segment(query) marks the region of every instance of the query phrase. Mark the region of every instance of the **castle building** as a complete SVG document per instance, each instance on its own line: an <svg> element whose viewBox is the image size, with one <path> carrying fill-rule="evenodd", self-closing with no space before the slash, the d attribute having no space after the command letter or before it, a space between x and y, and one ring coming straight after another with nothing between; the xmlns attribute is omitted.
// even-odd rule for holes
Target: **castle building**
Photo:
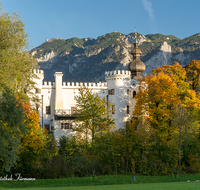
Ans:
<svg viewBox="0 0 200 190"><path fill-rule="evenodd" d="M60 137L64 135L67 136L73 136L73 131L71 130L75 127L75 116L74 114L77 107L75 98L78 94L78 90L81 86L85 86L92 90L93 93L98 94L101 98L105 98L112 103L112 109L113 119L115 119L115 125L116 129L123 128L126 122L130 120L135 104L135 96L139 89L139 83L143 77L142 76L145 69L145 65L140 59L141 52L138 47L138 43L136 37L135 39L134 48L132 52L133 57L133 61L129 64L129 70L123 70L105 71L105 82L92 83L72 82L62 82L62 76L63 76L62 72L57 72L54 74L55 78L55 82L51 83L52 82L43 82L44 74L42 70L34 70L35 74L37 74L38 78L33 80L36 84L35 92L41 100L41 104L39 112L40 116L40 124L42 128L45 128L50 131L50 130L54 129L54 136L57 141Z"/></svg>

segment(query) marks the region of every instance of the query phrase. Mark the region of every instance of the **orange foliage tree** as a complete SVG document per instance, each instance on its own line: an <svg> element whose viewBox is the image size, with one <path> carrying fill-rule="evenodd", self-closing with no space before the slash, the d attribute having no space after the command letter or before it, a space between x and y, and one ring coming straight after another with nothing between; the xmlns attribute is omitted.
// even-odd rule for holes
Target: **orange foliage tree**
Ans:
<svg viewBox="0 0 200 190"><path fill-rule="evenodd" d="M36 112L32 110L29 103L25 103L24 105L23 103L23 109L25 114L25 118L24 123L26 127L26 135L23 136L22 140L22 144L23 148L26 148L32 151L37 154L40 152L44 145L44 142L45 138L46 138L44 133L41 129L39 123L39 116Z"/></svg>
<svg viewBox="0 0 200 190"><path fill-rule="evenodd" d="M144 123L149 126L148 130L154 131L154 139L156 139L156 144L160 146L170 146L176 153L176 148L179 153L179 168L180 170L181 144L185 136L196 131L197 127L198 114L200 109L200 96L195 91L199 83L195 80L195 89L190 86L194 86L191 79L187 77L193 74L187 75L186 69L182 67L178 62L173 65L166 65L156 69L152 71L152 74L144 78L142 82L143 88L141 87L139 92L136 96L137 103L133 114L134 118L140 119L140 123ZM191 66L192 68L190 71L196 74L194 78L198 78L197 73L195 69L198 65L188 65L188 73ZM177 123L177 119L182 117L187 118L187 121ZM177 109L181 107L180 106L184 108L185 117L182 113L178 112L183 109ZM177 155L174 155L174 158L177 158Z"/></svg>

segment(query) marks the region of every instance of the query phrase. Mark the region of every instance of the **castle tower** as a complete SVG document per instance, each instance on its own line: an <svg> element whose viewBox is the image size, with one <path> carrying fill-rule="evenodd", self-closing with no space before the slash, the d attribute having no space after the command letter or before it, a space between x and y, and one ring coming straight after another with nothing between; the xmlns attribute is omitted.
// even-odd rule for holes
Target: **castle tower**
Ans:
<svg viewBox="0 0 200 190"><path fill-rule="evenodd" d="M33 82L35 82L35 92L34 93L38 94L40 98L41 94L41 92L43 80L44 78L44 74L43 70L35 69L33 71L34 75L35 75L37 76L33 78Z"/></svg>
<svg viewBox="0 0 200 190"><path fill-rule="evenodd" d="M134 79L138 81L142 80L143 76L142 77L144 70L145 72L145 64L140 60L140 56L142 53L138 46L137 35L136 31L135 33L135 39L134 48L132 52L133 57L133 61L129 64L129 69L131 72L131 79Z"/></svg>
<svg viewBox="0 0 200 190"><path fill-rule="evenodd" d="M106 71L105 74L105 79L107 82L108 91L107 100L111 103L112 109L113 118L115 119L115 125L116 129L123 128L125 125L130 116L128 112L127 111L127 107L129 106L130 102L130 98L127 92L128 92L128 90L130 85L131 75L131 71L119 70L118 71L114 70L115 71Z"/></svg>

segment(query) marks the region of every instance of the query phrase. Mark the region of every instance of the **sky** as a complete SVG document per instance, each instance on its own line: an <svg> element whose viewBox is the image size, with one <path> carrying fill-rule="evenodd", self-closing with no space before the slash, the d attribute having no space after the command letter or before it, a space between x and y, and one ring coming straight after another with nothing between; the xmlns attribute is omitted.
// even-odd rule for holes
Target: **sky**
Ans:
<svg viewBox="0 0 200 190"><path fill-rule="evenodd" d="M11 14L14 12L18 13L19 17L25 25L26 32L29 37L30 50L31 49L40 45L46 41L46 39L56 38L67 39L74 37L82 38L86 38L90 37L95 39L99 36L116 31L124 34L128 34L135 31L135 25L138 32L144 35L160 33L166 35L174 35L181 39L185 38L200 32L200 23L199 14L200 0L0 0L4 11Z"/></svg>

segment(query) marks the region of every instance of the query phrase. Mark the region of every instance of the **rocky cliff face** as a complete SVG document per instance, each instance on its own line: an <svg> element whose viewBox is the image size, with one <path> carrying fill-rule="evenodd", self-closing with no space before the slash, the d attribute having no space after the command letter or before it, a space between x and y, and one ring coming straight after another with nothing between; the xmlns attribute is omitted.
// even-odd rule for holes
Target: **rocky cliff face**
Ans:
<svg viewBox="0 0 200 190"><path fill-rule="evenodd" d="M48 40L40 46L35 48L30 53L37 59L40 66L44 71L45 75L45 80L50 81L54 81L54 74L56 71L64 73L63 80L66 81L88 81L95 82L104 80L104 71L118 69L127 69L129 63L131 62L132 58L131 52L133 48L133 44L135 40L134 34L125 35L121 33L115 32L101 36L96 39L89 38L83 39L74 38L66 40L58 39L59 38ZM200 35L197 34L185 39L181 40L176 37L171 35L167 36L161 34L149 35L145 36L141 34L138 34L138 38L139 46L143 54L142 55L141 60L146 64L146 69L143 75L149 75L152 70L162 65L171 64L178 62L183 65L188 64L193 59L200 59Z"/></svg>

